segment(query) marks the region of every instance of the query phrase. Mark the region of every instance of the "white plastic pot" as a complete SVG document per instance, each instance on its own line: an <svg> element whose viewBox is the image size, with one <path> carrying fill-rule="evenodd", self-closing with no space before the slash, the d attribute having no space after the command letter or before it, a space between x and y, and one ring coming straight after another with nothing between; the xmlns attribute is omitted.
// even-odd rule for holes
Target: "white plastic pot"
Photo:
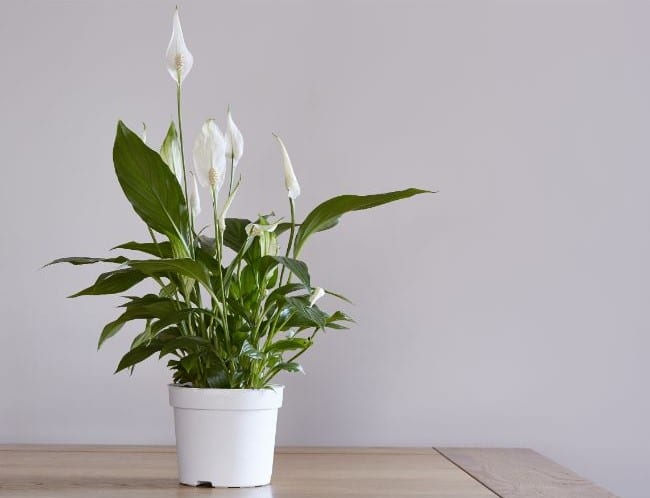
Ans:
<svg viewBox="0 0 650 498"><path fill-rule="evenodd" d="M282 406L283 386L275 386L271 389L227 389L193 388L169 384L169 400L174 412L179 481L184 484L195 486L208 484L214 487L249 487L269 484L271 480L278 408Z"/></svg>

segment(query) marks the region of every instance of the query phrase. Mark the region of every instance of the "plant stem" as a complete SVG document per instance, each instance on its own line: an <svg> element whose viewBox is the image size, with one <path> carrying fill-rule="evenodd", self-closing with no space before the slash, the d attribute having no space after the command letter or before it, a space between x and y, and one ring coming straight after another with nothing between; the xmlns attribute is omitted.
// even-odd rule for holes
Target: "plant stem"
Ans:
<svg viewBox="0 0 650 498"><path fill-rule="evenodd" d="M148 225L147 227L150 235L153 242L157 248L159 257L162 259L163 257L160 247L154 232ZM153 276L154 279L162 289L166 286L164 284L159 277ZM175 289L174 292L176 300L177 308L180 310L179 298L178 289ZM191 320L190 322L190 330L187 330L187 325L183 322L181 322L181 327L187 336L187 332L191 332ZM187 301L186 297L183 298ZM191 333L188 335L192 335Z"/></svg>
<svg viewBox="0 0 650 498"><path fill-rule="evenodd" d="M291 217L291 224L288 243L285 253L285 257L289 257L289 256L293 243L295 228L295 204L293 199L290 196L289 198ZM285 266L283 265L278 283L281 287L285 269ZM287 282L288 284L291 278L291 274L289 274Z"/></svg>
<svg viewBox="0 0 650 498"><path fill-rule="evenodd" d="M226 296L223 284L223 277L221 261L221 245L222 247L221 232L219 222L217 202L217 194L213 187L212 192L213 212L215 231L215 255L217 259L217 263L219 268L219 280L221 295L221 311L226 347L228 355L230 355L230 339L226 309Z"/></svg>
<svg viewBox="0 0 650 498"><path fill-rule="evenodd" d="M179 78L179 82L177 85L177 115L179 134L179 138L181 154L181 160L183 171L183 184L186 204L188 207L188 216L190 224L190 238L192 239L192 243L190 247L190 253L194 258L194 244L193 240L194 236L194 223L190 208L189 207L189 199L188 192L186 168L185 164L184 145L182 126L181 109L181 90L180 75Z"/></svg>
<svg viewBox="0 0 650 498"><path fill-rule="evenodd" d="M293 313L289 314L282 323L278 327L278 322L279 318L282 308L278 307L277 311L274 317L272 318L273 322L269 324L269 328L263 349L266 350L271 344L274 338L278 331L284 328L284 327L293 315Z"/></svg>
<svg viewBox="0 0 650 498"><path fill-rule="evenodd" d="M189 238L190 238L189 255L193 258L195 257L194 238L194 222L191 210L189 207L189 201L187 179L184 150L184 143L182 125L181 98L182 91L180 74L180 70L177 79L178 82L176 95L177 99L177 116L181 157L181 161L183 172L183 185L185 200L189 222L190 229ZM197 301L201 304L200 290L197 284L195 287L197 294ZM183 292L186 301L191 308L191 299L188 299L187 293ZM192 321L190 317L190 332L193 328ZM202 316L200 320L204 320Z"/></svg>

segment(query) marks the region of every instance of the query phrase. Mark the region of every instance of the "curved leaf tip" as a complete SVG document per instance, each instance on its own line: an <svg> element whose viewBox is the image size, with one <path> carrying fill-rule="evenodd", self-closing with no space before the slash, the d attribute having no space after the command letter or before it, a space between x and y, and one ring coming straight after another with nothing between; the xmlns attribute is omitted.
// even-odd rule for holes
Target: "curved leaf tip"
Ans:
<svg viewBox="0 0 650 498"><path fill-rule="evenodd" d="M307 216L301 225L296 236L293 256L297 257L308 237L314 233L331 228L337 224L342 215L349 212L363 210L378 206L417 195L436 192L415 188L410 188L405 190L369 195L341 195L325 201L312 210Z"/></svg>

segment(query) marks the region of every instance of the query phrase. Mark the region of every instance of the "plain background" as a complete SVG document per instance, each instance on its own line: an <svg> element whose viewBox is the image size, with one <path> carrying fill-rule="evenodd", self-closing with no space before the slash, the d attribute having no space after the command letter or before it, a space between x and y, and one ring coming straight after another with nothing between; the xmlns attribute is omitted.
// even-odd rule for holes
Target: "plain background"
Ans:
<svg viewBox="0 0 650 498"><path fill-rule="evenodd" d="M214 116L223 124L228 103L246 139L246 151L240 165L244 183L232 214L251 217L262 211L288 215L279 151L270 134L275 130L286 139L303 192L297 206L299 217L325 198L341 193L373 193L411 186L436 189L441 193L347 216L336 230L316 236L304 254L316 283L351 296L356 306L344 308L359 321L352 331L327 334L303 360L307 375L289 376L277 437L280 445L463 445L532 447L627 498L646 498L650 458L648 381L650 254L650 140L650 3L626 1L427 2L423 1L225 1L181 3L182 26L196 63L185 84L184 123L190 145L203 119ZM115 123L120 117L136 130L146 120L150 144L158 146L174 112L174 86L162 61L171 30L172 2L62 2L4 1L0 23L2 109L0 207L2 215L1 352L0 442L173 444L172 414L167 399L165 365L150 360L129 375L110 375L137 330L124 331L96 353L98 331L116 315L117 297L64 299L95 279L99 267L38 269L49 259L71 255L101 256L119 242L148 239L146 230L123 197L113 173L111 155Z"/></svg>

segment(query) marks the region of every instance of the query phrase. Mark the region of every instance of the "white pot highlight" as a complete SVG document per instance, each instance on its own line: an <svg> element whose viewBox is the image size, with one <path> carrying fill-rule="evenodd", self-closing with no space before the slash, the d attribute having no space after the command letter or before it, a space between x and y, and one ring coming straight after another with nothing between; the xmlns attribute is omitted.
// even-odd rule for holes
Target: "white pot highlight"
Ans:
<svg viewBox="0 0 650 498"><path fill-rule="evenodd" d="M179 479L181 483L193 486L208 484L215 487L249 487L269 484L271 480L278 408L282 406L283 386L275 386L271 389L226 389L192 388L169 384L169 400L174 412Z"/></svg>

